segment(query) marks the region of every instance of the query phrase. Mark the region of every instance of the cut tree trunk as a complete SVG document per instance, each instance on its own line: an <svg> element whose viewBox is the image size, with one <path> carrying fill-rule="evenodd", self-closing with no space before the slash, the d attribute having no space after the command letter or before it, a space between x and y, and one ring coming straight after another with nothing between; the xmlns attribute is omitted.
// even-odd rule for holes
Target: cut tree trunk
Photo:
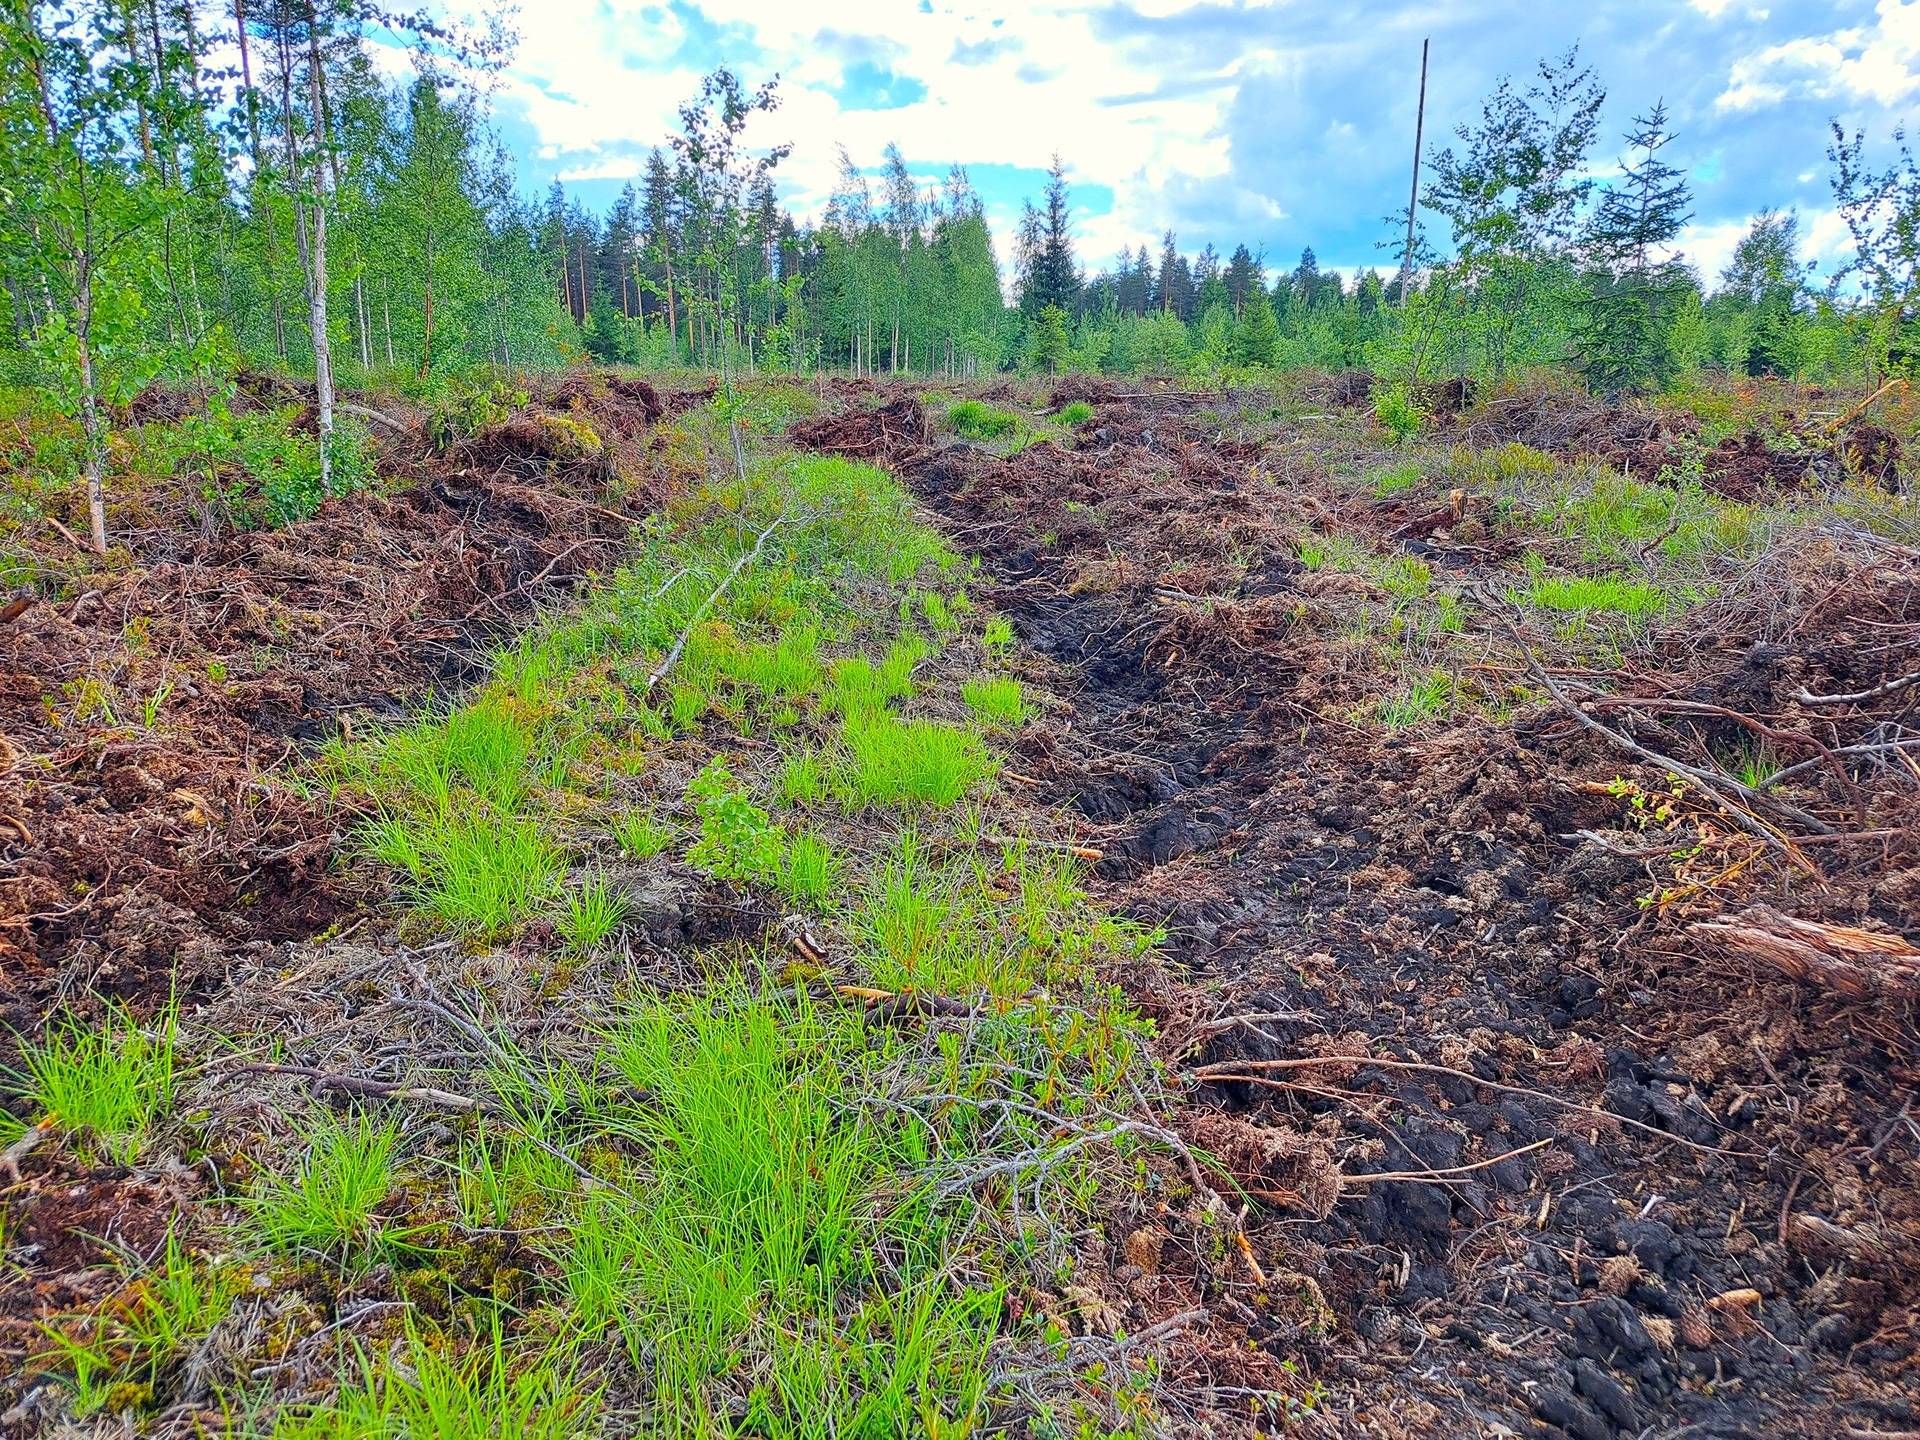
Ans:
<svg viewBox="0 0 1920 1440"><path fill-rule="evenodd" d="M1920 951L1899 935L1804 920L1759 905L1727 918L1696 922L1688 928L1689 935L1738 958L1766 966L1786 976L1848 999L1920 999Z"/></svg>

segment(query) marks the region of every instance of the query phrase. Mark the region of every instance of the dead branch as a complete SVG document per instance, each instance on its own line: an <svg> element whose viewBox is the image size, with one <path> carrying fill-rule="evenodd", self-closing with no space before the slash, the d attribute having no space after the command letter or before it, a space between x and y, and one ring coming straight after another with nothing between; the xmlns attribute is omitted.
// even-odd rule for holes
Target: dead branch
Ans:
<svg viewBox="0 0 1920 1440"><path fill-rule="evenodd" d="M15 1185L21 1182L20 1162L51 1133L51 1126L44 1121L29 1128L3 1151L0 1151L0 1169L4 1169Z"/></svg>
<svg viewBox="0 0 1920 1440"><path fill-rule="evenodd" d="M1478 1171L1538 1150L1554 1143L1554 1137L1549 1137L1511 1151L1468 1164L1432 1170L1358 1173L1342 1172L1341 1181L1343 1185L1374 1182L1443 1182L1453 1177Z"/></svg>
<svg viewBox="0 0 1920 1440"><path fill-rule="evenodd" d="M1889 380L1867 397L1856 404L1827 426L1829 434L1836 433L1862 414L1887 393L1896 390L1905 393L1910 383L1903 377L1896 377Z"/></svg>
<svg viewBox="0 0 1920 1440"><path fill-rule="evenodd" d="M1811 693L1804 686L1791 693L1790 698L1803 705L1840 705L1860 703L1899 692L1920 683L1920 672L1915 672L1889 680L1871 688L1857 692L1821 695Z"/></svg>
<svg viewBox="0 0 1920 1440"><path fill-rule="evenodd" d="M337 411L358 416L386 426L401 434L411 434L411 427L405 423L369 407L336 399L333 406Z"/></svg>
<svg viewBox="0 0 1920 1440"><path fill-rule="evenodd" d="M1920 1000L1920 951L1898 935L1799 919L1759 905L1730 918L1695 922L1688 929L1689 935L1717 944L1733 955L1769 967L1788 977L1850 999Z"/></svg>
<svg viewBox="0 0 1920 1440"><path fill-rule="evenodd" d="M311 1067L264 1063L249 1063L226 1071L225 1076L252 1074L288 1075L310 1080L315 1090L334 1090L342 1093L370 1098L385 1098L432 1104L463 1111L492 1110L492 1105L471 1097L431 1087L413 1086L397 1082L382 1082L363 1077L324 1071Z"/></svg>
<svg viewBox="0 0 1920 1440"><path fill-rule="evenodd" d="M1232 1082L1265 1085L1281 1089L1293 1088L1290 1082L1266 1080L1259 1072L1285 1071L1341 1065L1392 1069L1450 1077L1495 1090L1521 1095L1571 1111L1588 1114L1605 1121L1638 1129L1658 1138L1708 1153L1734 1155L1743 1153L1692 1141L1672 1132L1600 1108L1535 1089L1492 1080L1453 1067L1363 1055L1335 1056L1270 1059L1244 1059L1195 1068L1184 1076L1190 1081L1215 1083Z"/></svg>
<svg viewBox="0 0 1920 1440"><path fill-rule="evenodd" d="M758 558L767 540L786 519L784 510L760 534L751 549L739 557L728 572L702 602L661 662L647 677L643 692L650 694L655 685L666 675L685 649L693 631L745 566Z"/></svg>

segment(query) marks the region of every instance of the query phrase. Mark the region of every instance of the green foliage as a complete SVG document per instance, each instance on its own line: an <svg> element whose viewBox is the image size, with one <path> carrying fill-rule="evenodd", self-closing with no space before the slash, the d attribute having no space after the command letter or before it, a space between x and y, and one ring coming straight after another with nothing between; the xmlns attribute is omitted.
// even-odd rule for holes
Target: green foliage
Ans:
<svg viewBox="0 0 1920 1440"><path fill-rule="evenodd" d="M9 1086L30 1101L43 1122L70 1136L82 1156L122 1165L132 1164L147 1150L154 1125L171 1114L176 1086L175 1047L177 1008L172 1002L144 1027L124 1005L109 1008L104 1026L92 1028L70 1015L50 1019L41 1038L23 1046L21 1068L11 1076Z"/></svg>
<svg viewBox="0 0 1920 1440"><path fill-rule="evenodd" d="M1425 480L1423 468L1418 461L1408 460L1375 472L1369 483L1374 495L1385 498L1404 493L1420 486Z"/></svg>
<svg viewBox="0 0 1920 1440"><path fill-rule="evenodd" d="M1583 248L1591 274L1577 331L1581 367L1593 388L1611 396L1641 390L1668 380L1675 370L1672 329L1680 295L1691 293L1692 281L1671 246L1690 216L1690 192L1684 173L1667 164L1659 153L1671 140L1663 104L1656 104L1651 113L1636 119L1627 140L1635 155L1623 163L1621 179L1608 186L1588 223Z"/></svg>
<svg viewBox="0 0 1920 1440"><path fill-rule="evenodd" d="M1423 421L1423 413L1404 384L1392 384L1379 388L1374 399L1374 412L1376 420L1393 438L1396 444L1405 444L1417 434Z"/></svg>
<svg viewBox="0 0 1920 1440"><path fill-rule="evenodd" d="M1059 414L1060 422L1070 427L1076 427L1092 419L1095 413L1094 407L1086 401L1072 401L1062 408Z"/></svg>
<svg viewBox="0 0 1920 1440"><path fill-rule="evenodd" d="M527 815L440 811L386 815L368 824L363 837L371 855L409 875L415 902L450 924L484 936L499 934L526 918L556 892L565 861L561 850L546 837L537 818Z"/></svg>
<svg viewBox="0 0 1920 1440"><path fill-rule="evenodd" d="M687 795L700 819L700 834L687 853L687 860L720 878L741 881L764 879L777 875L783 850L781 833L765 810L754 804L721 759L716 755L688 785Z"/></svg>

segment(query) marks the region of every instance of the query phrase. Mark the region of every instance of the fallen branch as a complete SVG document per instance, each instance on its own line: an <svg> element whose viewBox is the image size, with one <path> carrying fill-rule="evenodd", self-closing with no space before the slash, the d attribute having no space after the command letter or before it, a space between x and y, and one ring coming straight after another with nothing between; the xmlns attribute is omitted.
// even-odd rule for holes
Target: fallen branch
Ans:
<svg viewBox="0 0 1920 1440"><path fill-rule="evenodd" d="M739 558L715 588L706 596L659 665L649 674L645 682L644 693L650 694L655 685L666 675L685 649L693 631L745 566L757 558L769 537L786 519L784 510L760 533L753 547Z"/></svg>
<svg viewBox="0 0 1920 1440"><path fill-rule="evenodd" d="M410 425L369 407L336 399L333 404L336 411L354 415L382 424L402 434L410 434L413 429Z"/></svg>
<svg viewBox="0 0 1920 1440"><path fill-rule="evenodd" d="M1821 695L1812 693L1804 687L1792 692L1790 698L1803 705L1838 705L1859 703L1897 693L1920 683L1920 672L1915 672L1889 680L1871 688L1857 692Z"/></svg>
<svg viewBox="0 0 1920 1440"><path fill-rule="evenodd" d="M247 1074L268 1074L292 1076L310 1080L315 1090L334 1090L342 1093L370 1098L382 1098L432 1104L463 1111L487 1111L493 1108L489 1103L467 1096L436 1088L381 1081L308 1067L266 1063L249 1063L225 1072L227 1076Z"/></svg>
<svg viewBox="0 0 1920 1440"><path fill-rule="evenodd" d="M1802 920L1765 907L1753 907L1731 918L1700 921L1689 926L1688 935L1718 944L1731 954L1767 966L1788 977L1850 999L1920 1000L1920 951L1899 935Z"/></svg>
<svg viewBox="0 0 1920 1440"><path fill-rule="evenodd" d="M1554 1137L1549 1137L1512 1151L1468 1164L1432 1170L1355 1173L1342 1172L1341 1185L1375 1182L1420 1182L1443 1181L1459 1175L1475 1172L1541 1149L1554 1143Z"/></svg>
<svg viewBox="0 0 1920 1440"><path fill-rule="evenodd" d="M29 1128L3 1151L0 1151L0 1169L4 1169L15 1185L21 1182L20 1162L51 1133L52 1127L44 1121Z"/></svg>
<svg viewBox="0 0 1920 1440"><path fill-rule="evenodd" d="M1827 426L1828 434L1834 434L1861 415L1888 392L1896 389L1904 393L1908 388L1908 381L1903 377L1896 377L1889 380L1867 397L1856 404Z"/></svg>
<svg viewBox="0 0 1920 1440"><path fill-rule="evenodd" d="M985 842L1001 846L1014 846L1027 845L1059 850L1088 861L1098 861L1104 858L1104 851L1097 848L1070 842L1031 837L1019 837L997 834L989 834L981 837Z"/></svg>
<svg viewBox="0 0 1920 1440"><path fill-rule="evenodd" d="M1337 1056L1245 1059L1201 1067L1186 1073L1186 1080L1207 1083L1239 1082L1284 1089L1293 1088L1288 1082L1267 1080L1258 1072L1285 1071L1343 1065L1391 1069L1449 1077L1494 1090L1521 1095L1571 1111L1589 1114L1605 1121L1641 1130L1662 1140L1674 1142L1707 1153L1734 1155L1743 1153L1686 1139L1682 1136L1610 1111L1532 1088L1492 1080L1453 1067L1363 1055Z"/></svg>

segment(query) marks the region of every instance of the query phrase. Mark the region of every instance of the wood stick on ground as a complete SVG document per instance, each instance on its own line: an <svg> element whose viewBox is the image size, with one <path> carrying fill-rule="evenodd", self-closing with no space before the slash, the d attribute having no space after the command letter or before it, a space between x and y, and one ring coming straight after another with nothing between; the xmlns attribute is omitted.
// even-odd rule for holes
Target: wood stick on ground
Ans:
<svg viewBox="0 0 1920 1440"><path fill-rule="evenodd" d="M226 1076L250 1074L268 1074L292 1076L310 1080L316 1090L330 1090L370 1098L385 1098L431 1104L462 1111L491 1110L492 1106L484 1101L433 1087L416 1086L324 1071L313 1067L252 1062L225 1072Z"/></svg>
<svg viewBox="0 0 1920 1440"><path fill-rule="evenodd" d="M45 1121L29 1128L4 1150L0 1152L0 1167L16 1185L22 1181L19 1163L51 1133L51 1126Z"/></svg>
<svg viewBox="0 0 1920 1440"><path fill-rule="evenodd" d="M1920 998L1920 951L1899 935L1804 920L1759 905L1734 916L1696 922L1688 927L1688 936L1716 944L1732 955L1761 964L1791 978L1852 1000Z"/></svg>
<svg viewBox="0 0 1920 1440"><path fill-rule="evenodd" d="M1792 692L1790 698L1803 705L1836 705L1855 704L1897 693L1920 683L1920 671L1894 678L1868 689L1856 692L1832 694L1815 694L1803 687Z"/></svg>
<svg viewBox="0 0 1920 1440"><path fill-rule="evenodd" d="M1373 1067L1432 1074L1458 1079L1486 1088L1521 1095L1569 1110L1591 1115L1608 1122L1634 1128L1661 1139L1707 1153L1739 1156L1742 1152L1696 1142L1679 1135L1582 1102L1573 1101L1548 1092L1486 1078L1448 1066L1361 1055L1244 1059L1195 1068L1183 1077L1190 1081L1214 1083L1231 1082L1269 1085L1275 1088L1290 1088L1288 1082L1264 1080L1261 1072L1286 1071L1345 1064L1363 1068Z"/></svg>
<svg viewBox="0 0 1920 1440"><path fill-rule="evenodd" d="M1464 1165L1429 1170L1359 1173L1342 1173L1342 1185L1381 1182L1443 1182L1453 1177L1486 1169L1511 1159L1536 1151L1554 1143L1554 1137L1549 1137L1509 1152Z"/></svg>
<svg viewBox="0 0 1920 1440"><path fill-rule="evenodd" d="M758 557L766 542L787 517L783 510L759 535L751 549L739 557L717 586L704 599L661 662L647 677L643 692L649 694L658 682L665 677L684 650L694 630L743 569Z"/></svg>
<svg viewBox="0 0 1920 1440"><path fill-rule="evenodd" d="M411 434L411 427L405 423L369 407L337 400L334 401L334 410L377 422L402 434Z"/></svg>

